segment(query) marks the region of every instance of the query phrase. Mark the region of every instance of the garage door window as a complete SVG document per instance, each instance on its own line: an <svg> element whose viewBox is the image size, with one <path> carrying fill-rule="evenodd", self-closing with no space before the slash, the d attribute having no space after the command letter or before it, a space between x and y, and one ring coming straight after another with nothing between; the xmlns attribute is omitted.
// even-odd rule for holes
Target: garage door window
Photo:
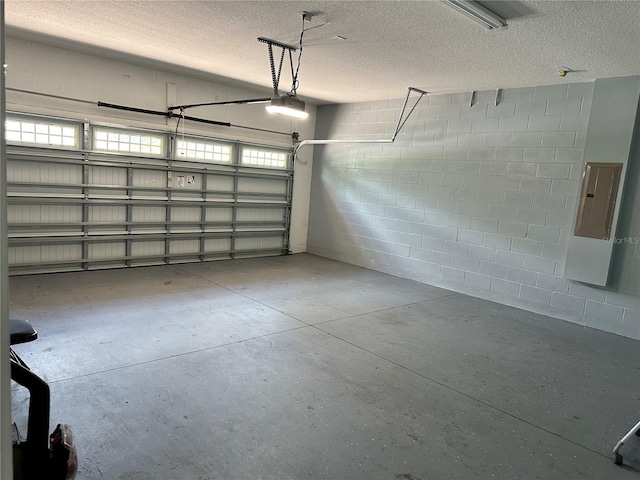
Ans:
<svg viewBox="0 0 640 480"><path fill-rule="evenodd" d="M287 156L286 152L274 150L269 150L250 147L243 147L242 151L241 162L242 165L248 165L262 167L285 169L287 166Z"/></svg>
<svg viewBox="0 0 640 480"><path fill-rule="evenodd" d="M164 137L160 135L134 133L124 130L107 129L95 127L93 131L94 135L94 141L93 146L94 150L125 153L159 156L164 156Z"/></svg>
<svg viewBox="0 0 640 480"><path fill-rule="evenodd" d="M230 163L232 159L232 146L219 143L190 140L177 140L176 158L183 159L221 163Z"/></svg>
<svg viewBox="0 0 640 480"><path fill-rule="evenodd" d="M67 147L78 148L79 127L72 124L55 123L42 121L26 120L18 118L7 118L5 125L5 133L7 142Z"/></svg>

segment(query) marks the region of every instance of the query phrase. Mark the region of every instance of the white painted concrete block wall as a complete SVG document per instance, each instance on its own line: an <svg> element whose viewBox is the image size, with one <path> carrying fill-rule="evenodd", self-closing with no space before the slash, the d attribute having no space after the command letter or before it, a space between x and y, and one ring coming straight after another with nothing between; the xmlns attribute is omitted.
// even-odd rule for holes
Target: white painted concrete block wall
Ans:
<svg viewBox="0 0 640 480"><path fill-rule="evenodd" d="M503 90L496 106L494 91L478 92L471 107L471 93L429 96L419 104L394 145L337 145L316 147L312 185L308 251L330 257L635 338L640 338L640 203L638 198L640 158L636 147L635 169L630 173L625 200L625 218L618 231L612 280L606 289L566 280L563 276L569 234L573 226L575 207L582 170L582 157L593 92L592 82ZM389 101L320 107L318 111L316 138L381 138L392 134L402 101Z"/></svg>
<svg viewBox="0 0 640 480"><path fill-rule="evenodd" d="M6 40L7 87L63 97L86 100L93 103L80 103L57 98L20 93L12 90L7 91L7 110L68 118L119 125L170 131L176 131L176 120L96 106L98 101L159 111L164 111L170 105L264 97L270 95L271 89L238 85L175 67L154 65L150 60L112 58L113 53L88 51L86 47L81 51L8 36ZM284 132L298 131L302 139L313 138L315 126L315 106L308 104L309 118L304 121L294 121L266 114L263 105L222 106L188 110L188 115L237 125ZM306 243L312 163L312 150L301 152L301 160L295 168L290 247L294 253L306 251ZM235 140L287 148L291 147L291 137L243 128L231 128L187 122L178 129L186 134L201 135L222 139ZM270 82L267 53L265 48L265 78Z"/></svg>

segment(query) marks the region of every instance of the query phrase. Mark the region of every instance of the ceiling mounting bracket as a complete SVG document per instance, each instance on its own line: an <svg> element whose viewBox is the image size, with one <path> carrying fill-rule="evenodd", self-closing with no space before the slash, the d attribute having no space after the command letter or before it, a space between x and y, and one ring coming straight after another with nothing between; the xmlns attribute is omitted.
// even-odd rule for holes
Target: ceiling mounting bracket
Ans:
<svg viewBox="0 0 640 480"><path fill-rule="evenodd" d="M395 132L391 140L394 141L408 119L418 104L422 97L429 92L413 87L408 87L407 93L398 121ZM405 117L405 111L410 98L412 92L418 93L418 96L410 110L409 110Z"/></svg>
<svg viewBox="0 0 640 480"><path fill-rule="evenodd" d="M429 92L413 87L408 87L407 93L405 99L400 115L398 119L394 134L392 138L376 139L322 139L324 140L314 139L303 140L294 148L293 155L295 159L298 152L303 146L310 145L344 144L351 143L386 144L391 144L395 142L397 136L413 112L420 101ZM412 106L405 115L406 108L412 93L416 93L417 97Z"/></svg>
<svg viewBox="0 0 640 480"><path fill-rule="evenodd" d="M297 47L263 37L259 37L257 40L262 43L266 43L268 47L268 51L272 78L274 96L279 96L279 90L278 90L281 71L284 62L285 52L288 51L289 55L289 61L291 68L292 79L294 76L292 52L297 51ZM273 47L281 48L281 53L279 65L276 74L276 67L273 52Z"/></svg>

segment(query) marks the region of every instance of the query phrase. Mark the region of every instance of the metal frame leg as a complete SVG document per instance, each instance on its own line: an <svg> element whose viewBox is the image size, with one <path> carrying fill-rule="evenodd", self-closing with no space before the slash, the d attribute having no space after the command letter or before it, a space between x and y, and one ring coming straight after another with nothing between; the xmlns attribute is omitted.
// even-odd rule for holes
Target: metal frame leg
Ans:
<svg viewBox="0 0 640 480"><path fill-rule="evenodd" d="M640 435L640 420L635 426L631 428L627 434L617 443L613 451L614 457L614 461L617 465L621 465L623 462L623 457L619 453L620 450L624 443L628 441L632 436L636 435Z"/></svg>

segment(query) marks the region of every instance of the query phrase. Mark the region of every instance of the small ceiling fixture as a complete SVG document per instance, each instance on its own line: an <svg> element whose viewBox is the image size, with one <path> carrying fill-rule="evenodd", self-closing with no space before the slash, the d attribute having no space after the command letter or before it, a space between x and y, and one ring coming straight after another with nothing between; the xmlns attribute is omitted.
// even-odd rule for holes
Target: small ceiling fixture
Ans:
<svg viewBox="0 0 640 480"><path fill-rule="evenodd" d="M507 28L507 21L503 18L477 2L472 0L440 0L445 4L453 8L480 24L485 28L489 30Z"/></svg>
<svg viewBox="0 0 640 480"><path fill-rule="evenodd" d="M572 73L573 71L573 70L567 67L561 66L559 66L557 67L559 71L558 73L560 77L565 77L568 73Z"/></svg>

